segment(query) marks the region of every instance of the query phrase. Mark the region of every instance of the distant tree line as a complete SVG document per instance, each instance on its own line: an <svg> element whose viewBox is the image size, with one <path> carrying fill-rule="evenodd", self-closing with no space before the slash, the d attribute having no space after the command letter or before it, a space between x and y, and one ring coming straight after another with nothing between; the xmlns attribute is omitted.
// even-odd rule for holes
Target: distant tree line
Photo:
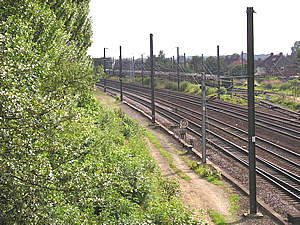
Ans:
<svg viewBox="0 0 300 225"><path fill-rule="evenodd" d="M158 56L154 55L155 67L155 71L177 71L178 68L180 72L200 73L201 72L216 74L218 73L217 57L214 56L204 57L202 64L202 56L197 56L187 57L185 64L183 55L180 56L179 65L177 65L177 57L166 57L164 52L160 49ZM242 59L240 54L234 53L235 54L224 56L220 56L220 69L219 71L221 76L245 76L247 72L247 61L245 57L244 57L242 65ZM300 73L300 41L296 41L292 49L292 55L282 56L287 59L287 66L294 68L296 72ZM124 70L131 70L134 66L135 70L141 70L142 67L141 58L135 59L135 61L128 59L123 59L123 66L122 64ZM149 57L144 59L144 63L143 65L145 70L150 70L150 61ZM112 69L112 60L108 58L107 62L107 66ZM97 65L103 65L103 62L101 58L97 58ZM115 68L118 69L119 67L119 61L115 59ZM255 67L261 64L261 60L255 61Z"/></svg>

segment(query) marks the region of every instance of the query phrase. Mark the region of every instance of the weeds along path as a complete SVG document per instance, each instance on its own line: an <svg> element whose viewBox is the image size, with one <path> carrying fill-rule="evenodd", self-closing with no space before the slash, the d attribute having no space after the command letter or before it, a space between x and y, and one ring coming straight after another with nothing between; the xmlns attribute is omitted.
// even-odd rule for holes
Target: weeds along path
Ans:
<svg viewBox="0 0 300 225"><path fill-rule="evenodd" d="M186 175L189 179L182 178L170 167L169 162L165 157L161 155L159 149L150 142L148 138L147 142L149 151L152 156L157 162L162 173L164 177L172 178L178 180L180 184L181 194L181 199L186 207L190 207L195 210L197 214L201 214L209 219L207 212L208 210L213 209L221 214L225 215L230 216L229 211L230 209L229 198L228 194L224 190L224 189L208 182L208 181L202 179L192 171L180 157L175 149L174 143L172 143L165 137L166 135L161 133L161 131L152 128L148 128L153 136L158 140L162 148L169 153L175 166Z"/></svg>

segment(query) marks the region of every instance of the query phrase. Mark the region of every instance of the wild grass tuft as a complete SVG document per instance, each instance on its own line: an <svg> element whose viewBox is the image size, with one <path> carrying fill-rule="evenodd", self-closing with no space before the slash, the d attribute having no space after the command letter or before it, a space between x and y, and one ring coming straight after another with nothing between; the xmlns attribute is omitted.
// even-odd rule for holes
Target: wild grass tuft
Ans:
<svg viewBox="0 0 300 225"><path fill-rule="evenodd" d="M158 149L160 154L165 158L166 158L169 163L169 165L174 171L178 176L185 180L190 181L191 181L191 178L188 176L181 170L177 167L176 166L173 161L172 155L168 152L162 147L160 142L148 131L146 131L146 135L149 140L153 145L155 147Z"/></svg>

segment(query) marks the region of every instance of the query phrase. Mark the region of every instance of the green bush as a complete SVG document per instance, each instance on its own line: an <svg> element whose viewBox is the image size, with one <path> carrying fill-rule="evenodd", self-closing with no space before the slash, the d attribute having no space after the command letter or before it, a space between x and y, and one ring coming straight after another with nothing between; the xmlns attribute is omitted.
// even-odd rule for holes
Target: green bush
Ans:
<svg viewBox="0 0 300 225"><path fill-rule="evenodd" d="M206 90L206 94L209 95L210 95L214 94L218 92L218 88L216 88L208 87Z"/></svg>
<svg viewBox="0 0 300 225"><path fill-rule="evenodd" d="M292 110L300 110L300 103L295 102L292 100L281 98L279 97L271 96L270 101L274 103L279 104L283 106L287 107Z"/></svg>
<svg viewBox="0 0 300 225"><path fill-rule="evenodd" d="M142 82L142 77L135 77L135 82L140 83Z"/></svg>
<svg viewBox="0 0 300 225"><path fill-rule="evenodd" d="M151 78L149 77L145 77L144 80L144 85L146 86L150 86L151 84Z"/></svg>
<svg viewBox="0 0 300 225"><path fill-rule="evenodd" d="M96 103L93 97L94 91L93 87L97 79L90 59L87 55L87 50L91 43L91 24L88 18L89 0L75 1L26 0L20 1L7 0L0 10L1 19L0 26L0 84L0 175L1 179L0 186L0 224L183 224L190 224L194 223L189 212L185 211L176 196L177 192L172 195L169 190L176 190L176 184L161 184L163 179L156 165L145 147L143 130L133 121L118 111L112 112Z"/></svg>
<svg viewBox="0 0 300 225"><path fill-rule="evenodd" d="M186 81L184 81L180 83L180 91L185 91L190 83Z"/></svg>
<svg viewBox="0 0 300 225"><path fill-rule="evenodd" d="M282 90L286 90L290 88L291 88L291 84L289 83L283 83L279 85L279 89Z"/></svg>
<svg viewBox="0 0 300 225"><path fill-rule="evenodd" d="M221 86L220 88L220 92L222 94L220 95L227 94L227 89L225 87Z"/></svg>
<svg viewBox="0 0 300 225"><path fill-rule="evenodd" d="M177 91L178 87L177 83L171 81L165 80L165 83L164 81L165 88L170 89L176 91Z"/></svg>
<svg viewBox="0 0 300 225"><path fill-rule="evenodd" d="M201 89L201 85L195 84L189 84L189 86L188 84L185 92L192 94L198 95L202 93Z"/></svg>
<svg viewBox="0 0 300 225"><path fill-rule="evenodd" d="M270 83L263 83L262 87L265 89L269 89L269 90L273 89L273 85Z"/></svg>
<svg viewBox="0 0 300 225"><path fill-rule="evenodd" d="M220 99L226 102L229 102L235 104L242 105L246 105L248 104L246 99L243 99L236 96L232 96L232 97L229 95L221 95Z"/></svg>

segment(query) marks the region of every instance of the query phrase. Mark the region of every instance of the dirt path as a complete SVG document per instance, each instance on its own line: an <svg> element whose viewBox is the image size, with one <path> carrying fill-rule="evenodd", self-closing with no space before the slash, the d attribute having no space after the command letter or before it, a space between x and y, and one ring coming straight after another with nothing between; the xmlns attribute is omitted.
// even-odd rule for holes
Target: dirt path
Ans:
<svg viewBox="0 0 300 225"><path fill-rule="evenodd" d="M175 165L189 177L191 178L191 181L187 181L183 179L176 175L170 167L168 162L158 151L150 142L149 145L149 150L151 154L158 163L161 170L164 176L169 177L167 176L176 177L179 181L181 186L182 194L181 198L185 205L186 206L190 206L197 211L201 209L207 210L210 209L214 209L220 213L225 215L229 215L230 205L228 199L228 194L224 190L224 189L208 182L206 180L202 179L190 169L186 163L182 160L176 151L176 149L182 148L180 146L168 137L158 129L154 129L150 127L146 127L156 139L160 142L162 147L171 154ZM179 149L184 152L184 149Z"/></svg>

